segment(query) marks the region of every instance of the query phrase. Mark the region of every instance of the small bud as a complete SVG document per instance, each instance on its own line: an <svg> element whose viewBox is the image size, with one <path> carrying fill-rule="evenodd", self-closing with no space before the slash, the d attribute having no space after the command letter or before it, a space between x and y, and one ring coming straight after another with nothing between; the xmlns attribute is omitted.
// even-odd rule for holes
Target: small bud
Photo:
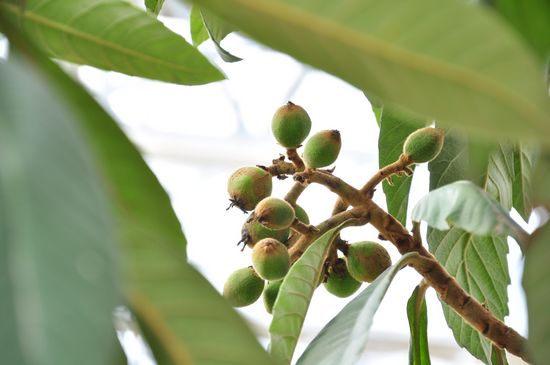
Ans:
<svg viewBox="0 0 550 365"><path fill-rule="evenodd" d="M427 127L418 130L410 134L407 138L403 146L403 154L416 163L422 163L431 161L439 154L443 146L445 133L443 129Z"/></svg>

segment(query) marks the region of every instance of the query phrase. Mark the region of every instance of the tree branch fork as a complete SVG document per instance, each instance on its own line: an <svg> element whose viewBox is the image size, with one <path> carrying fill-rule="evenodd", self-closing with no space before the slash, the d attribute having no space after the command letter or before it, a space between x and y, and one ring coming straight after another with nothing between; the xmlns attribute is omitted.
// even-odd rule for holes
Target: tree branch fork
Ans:
<svg viewBox="0 0 550 365"><path fill-rule="evenodd" d="M331 217L314 227L305 225L298 221L293 224L294 231L299 233L290 242L289 253L293 262L297 260L314 241L327 231L346 221L353 220L353 225L363 225L369 223L379 231L381 237L393 244L402 255L411 252L417 252L418 256L412 256L410 264L437 293L440 299L448 305L475 329L500 348L504 349L528 362L529 358L526 348L526 339L510 327L506 325L478 301L464 290L456 280L423 245L418 224L414 222L412 232L408 231L391 215L374 203L372 199L376 186L385 180L391 181L393 175L412 174L411 166L413 162L403 155L395 162L382 168L373 175L361 189L357 189L334 175L331 170L311 169L304 165L296 150L288 150L287 154L291 162L286 162L284 156L274 161L270 167L260 166L274 176L280 178L290 175L294 177L295 183L285 198L292 206L309 184L314 183L323 185L338 196ZM336 244L330 256L336 256ZM334 242L342 241L338 239Z"/></svg>

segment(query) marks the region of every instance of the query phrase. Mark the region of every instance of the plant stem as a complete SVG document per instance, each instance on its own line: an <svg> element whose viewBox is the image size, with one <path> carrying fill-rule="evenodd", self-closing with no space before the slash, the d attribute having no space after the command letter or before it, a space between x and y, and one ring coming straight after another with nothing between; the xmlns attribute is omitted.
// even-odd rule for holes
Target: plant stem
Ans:
<svg viewBox="0 0 550 365"><path fill-rule="evenodd" d="M411 159L406 156L402 154L399 159L392 163L382 168L375 173L365 184L359 191L363 194L368 194L372 196L374 193L374 189L379 183L395 174L400 174L404 172L408 174L412 173L409 167L413 163ZM349 204L347 204L344 198L340 197L335 204L333 210L333 214L346 210Z"/></svg>
<svg viewBox="0 0 550 365"><path fill-rule="evenodd" d="M293 149L287 149L287 156L290 161L295 165L297 173L305 170L305 165L303 161L297 152L296 148L291 148Z"/></svg>
<svg viewBox="0 0 550 365"><path fill-rule="evenodd" d="M291 189L289 191L286 195L284 199L285 200L294 207L295 207L297 200L304 190L306 189L307 185L297 182L295 182Z"/></svg>
<svg viewBox="0 0 550 365"><path fill-rule="evenodd" d="M507 326L473 297L467 293L437 260L434 256L425 249L417 239L413 238L395 218L380 208L370 200L367 204L367 209L370 213L370 223L386 238L395 245L401 254L416 252L420 253L420 258L410 264L424 277L428 284L434 288L443 302L447 304L473 327L500 348L504 349L528 362L529 358L525 347L526 341L519 333Z"/></svg>

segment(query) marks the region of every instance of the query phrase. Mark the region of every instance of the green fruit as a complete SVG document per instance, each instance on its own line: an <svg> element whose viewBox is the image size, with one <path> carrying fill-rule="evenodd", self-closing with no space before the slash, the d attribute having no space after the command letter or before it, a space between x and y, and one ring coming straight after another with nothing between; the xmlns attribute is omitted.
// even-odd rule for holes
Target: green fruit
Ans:
<svg viewBox="0 0 550 365"><path fill-rule="evenodd" d="M238 270L232 273L227 280L224 286L223 295L228 302L234 307L243 307L253 303L261 296L264 286L264 280L259 277L251 267L247 267Z"/></svg>
<svg viewBox="0 0 550 365"><path fill-rule="evenodd" d="M272 312L273 306L278 295L279 291L281 285L283 280L279 280L275 281L272 281L267 284L263 292L263 299L265 307L267 312L271 314Z"/></svg>
<svg viewBox="0 0 550 365"><path fill-rule="evenodd" d="M339 131L335 130L324 130L313 135L307 142L304 149L303 158L308 167L313 168L318 168L325 167L335 162L341 149L341 139Z"/></svg>
<svg viewBox="0 0 550 365"><path fill-rule="evenodd" d="M284 277L290 268L290 258L286 247L281 242L271 238L265 238L256 243L252 251L252 263L255 270L263 279L271 281L280 279Z"/></svg>
<svg viewBox="0 0 550 365"><path fill-rule="evenodd" d="M289 203L284 200L272 197L267 197L262 200L256 205L255 214L260 223L269 228L279 230L287 228L292 224L295 218L295 212L293 207Z"/></svg>
<svg viewBox="0 0 550 365"><path fill-rule="evenodd" d="M272 120L272 132L278 143L287 148L296 148L300 146L311 130L311 119L305 110L301 107L289 101L287 104L279 108L275 113Z"/></svg>
<svg viewBox="0 0 550 365"><path fill-rule="evenodd" d="M244 225L243 225L241 233L242 233L242 238L241 242L243 242L250 247L253 247L255 243L265 238L273 238L283 243L287 241L290 234L290 229L288 228L280 230L274 230L266 227L260 223L258 221L254 213L251 213L249 217Z"/></svg>
<svg viewBox="0 0 550 365"><path fill-rule="evenodd" d="M301 206L297 205L295 205L294 208L296 218L297 218L302 222L306 224L310 224L310 221L308 216L306 212Z"/></svg>
<svg viewBox="0 0 550 365"><path fill-rule="evenodd" d="M266 171L258 167L242 167L235 171L230 177L228 181L228 191L232 204L246 211L254 209L257 203L271 194L272 188L272 182L271 175Z"/></svg>
<svg viewBox="0 0 550 365"><path fill-rule="evenodd" d="M344 260L339 257L336 262L333 266L329 268L327 280L324 285L328 292L342 298L348 297L357 291L361 285L361 283L352 277L349 273Z"/></svg>
<svg viewBox="0 0 550 365"><path fill-rule="evenodd" d="M439 154L443 146L445 133L443 129L427 127L418 130L410 134L407 138L403 146L403 153L413 161L416 163L422 163L431 161Z"/></svg>
<svg viewBox="0 0 550 365"><path fill-rule="evenodd" d="M346 261L348 270L352 277L359 281L370 282L374 281L379 275L391 265L391 259L388 253L383 246L375 242L365 241L361 241L350 245L346 254Z"/></svg>

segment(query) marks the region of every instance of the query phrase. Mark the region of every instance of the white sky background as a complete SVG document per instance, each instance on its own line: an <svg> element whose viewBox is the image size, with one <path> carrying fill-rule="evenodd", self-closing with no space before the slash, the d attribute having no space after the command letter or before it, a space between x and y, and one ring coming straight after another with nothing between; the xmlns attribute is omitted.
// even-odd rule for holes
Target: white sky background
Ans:
<svg viewBox="0 0 550 365"><path fill-rule="evenodd" d="M220 292L228 275L236 269L250 265L250 249L241 252L236 245L240 238L241 227L247 216L237 209L225 210L229 203L226 188L227 179L234 170L245 165L267 164L284 151L271 136L270 121L275 110L289 100L303 106L312 118L312 133L324 129L339 129L343 143L335 174L358 188L378 169L377 143L378 128L368 101L359 90L334 77L305 66L285 55L273 51L232 33L223 43L228 50L245 60L234 64L224 63L215 52L211 42L207 42L199 48L227 74L228 80L204 86L186 87L136 78L86 67L79 68L78 76L122 125L124 129L145 154L147 161L169 194L188 241L188 255L191 262ZM406 302L421 277L408 267L397 275L375 317L367 350L360 364L407 364L409 331L406 315ZM434 365L461 364L479 364L477 360L456 345L443 317L441 306L431 289L427 294L430 348ZM350 300L336 298L321 288L316 291L307 316L298 352L302 352L311 338ZM508 255L513 284L509 287L510 315L505 321L526 335L526 310L520 280L522 267L521 254L513 242ZM313 224L319 223L329 216L336 197L323 187L311 185L298 201L308 213ZM271 316L266 312L261 299L253 305L238 310L251 324L264 343ZM420 166L415 171L409 209L427 192L428 176L426 166ZM345 230L342 236L349 241L376 240L377 231L367 226ZM160 18L173 30L183 35L190 42L188 17L180 13L177 18ZM281 181L274 179L274 196L283 197L292 183L291 179ZM153 364L140 349L139 355L130 360L132 364ZM384 242L394 261L400 256L392 245ZM375 195L375 201L385 208L381 187ZM138 349L135 338L127 334L128 347ZM180 8L168 0L167 5L181 12ZM0 40L0 55L5 43Z"/></svg>

